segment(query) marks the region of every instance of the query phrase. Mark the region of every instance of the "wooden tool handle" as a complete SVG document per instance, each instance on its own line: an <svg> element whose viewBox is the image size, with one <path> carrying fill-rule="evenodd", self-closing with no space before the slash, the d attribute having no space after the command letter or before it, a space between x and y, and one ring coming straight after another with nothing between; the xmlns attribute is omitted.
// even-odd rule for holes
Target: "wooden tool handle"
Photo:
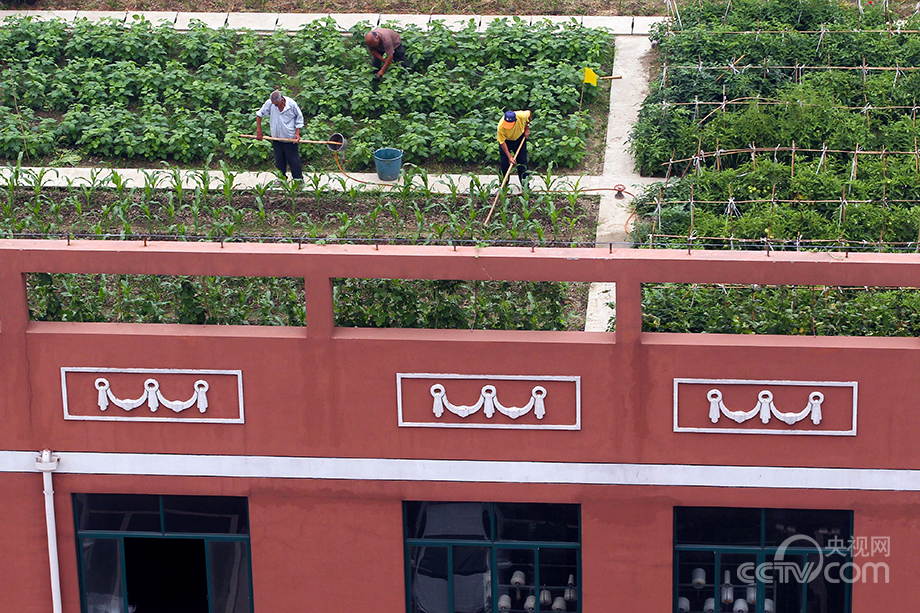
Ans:
<svg viewBox="0 0 920 613"><path fill-rule="evenodd" d="M333 144L338 145L342 143L336 141L328 141L310 140L302 139L298 140L289 138L274 137L268 136L263 136L263 140L282 142L298 143L319 144ZM238 136L242 138L258 139L257 135L247 134L239 134Z"/></svg>

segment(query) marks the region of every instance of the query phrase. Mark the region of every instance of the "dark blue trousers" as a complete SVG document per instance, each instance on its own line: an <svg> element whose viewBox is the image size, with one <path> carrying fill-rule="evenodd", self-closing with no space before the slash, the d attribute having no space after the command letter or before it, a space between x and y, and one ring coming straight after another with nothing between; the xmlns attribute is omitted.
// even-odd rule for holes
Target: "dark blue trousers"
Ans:
<svg viewBox="0 0 920 613"><path fill-rule="evenodd" d="M293 179L302 179L302 163L299 154L299 143L294 143L280 142L274 141L272 143L275 165L281 174L286 176L287 169L289 166Z"/></svg>

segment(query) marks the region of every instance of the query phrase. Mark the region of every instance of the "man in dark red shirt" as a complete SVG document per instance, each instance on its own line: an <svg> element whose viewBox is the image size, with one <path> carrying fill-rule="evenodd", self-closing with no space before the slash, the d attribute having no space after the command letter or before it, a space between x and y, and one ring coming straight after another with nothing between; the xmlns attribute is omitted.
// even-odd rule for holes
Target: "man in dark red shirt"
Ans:
<svg viewBox="0 0 920 613"><path fill-rule="evenodd" d="M372 57L372 65L376 68L375 79L381 79L393 61L405 61L405 51L400 36L396 31L386 28L376 28L365 34L365 43Z"/></svg>

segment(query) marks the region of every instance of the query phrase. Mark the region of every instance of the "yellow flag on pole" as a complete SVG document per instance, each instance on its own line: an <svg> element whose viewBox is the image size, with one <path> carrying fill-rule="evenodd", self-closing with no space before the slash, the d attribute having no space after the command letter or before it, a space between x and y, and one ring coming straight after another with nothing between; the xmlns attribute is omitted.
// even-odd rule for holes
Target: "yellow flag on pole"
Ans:
<svg viewBox="0 0 920 613"><path fill-rule="evenodd" d="M583 82L594 86L598 86L598 77L597 73L590 68L586 67L584 69L584 78Z"/></svg>

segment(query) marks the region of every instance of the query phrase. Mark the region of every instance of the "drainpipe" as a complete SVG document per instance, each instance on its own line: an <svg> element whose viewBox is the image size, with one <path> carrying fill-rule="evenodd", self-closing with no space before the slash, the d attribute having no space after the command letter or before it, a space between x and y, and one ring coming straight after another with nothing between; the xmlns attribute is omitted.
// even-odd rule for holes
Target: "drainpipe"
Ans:
<svg viewBox="0 0 920 613"><path fill-rule="evenodd" d="M42 473L43 481L44 503L47 534L52 603L52 613L62 613L60 577L57 546L57 536L55 515L54 494L52 479L52 472L58 468L59 458L52 454L51 450L46 449L41 451L40 456L36 458L36 469Z"/></svg>

